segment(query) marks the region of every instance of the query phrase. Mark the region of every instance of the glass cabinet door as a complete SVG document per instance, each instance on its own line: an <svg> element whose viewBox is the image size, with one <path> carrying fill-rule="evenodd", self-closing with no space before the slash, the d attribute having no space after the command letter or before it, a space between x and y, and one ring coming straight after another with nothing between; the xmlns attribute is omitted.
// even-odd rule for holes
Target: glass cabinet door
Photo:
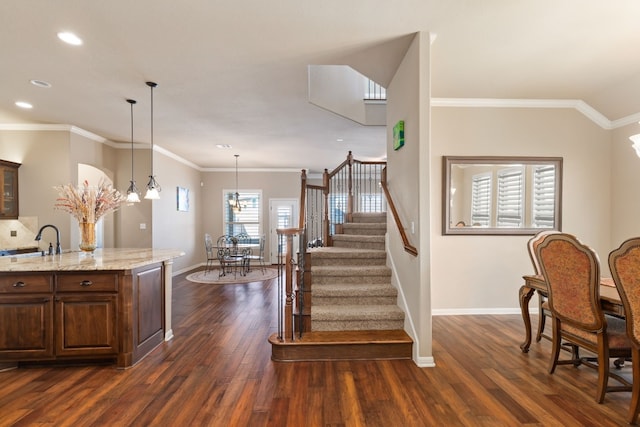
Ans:
<svg viewBox="0 0 640 427"><path fill-rule="evenodd" d="M21 164L0 160L0 174L2 193L0 196L0 218L7 219L18 219L18 168Z"/></svg>

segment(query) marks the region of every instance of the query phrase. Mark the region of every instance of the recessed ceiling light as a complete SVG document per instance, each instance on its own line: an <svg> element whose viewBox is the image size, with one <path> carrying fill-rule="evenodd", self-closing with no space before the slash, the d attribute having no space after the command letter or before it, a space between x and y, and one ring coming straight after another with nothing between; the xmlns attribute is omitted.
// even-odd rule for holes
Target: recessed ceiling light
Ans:
<svg viewBox="0 0 640 427"><path fill-rule="evenodd" d="M83 42L78 36L73 33L69 32L59 32L57 35L59 39L69 44L78 46L83 44Z"/></svg>
<svg viewBox="0 0 640 427"><path fill-rule="evenodd" d="M228 149L232 148L232 146L228 144L217 144L216 147L222 149Z"/></svg>
<svg viewBox="0 0 640 427"><path fill-rule="evenodd" d="M345 140L342 138L337 138L336 141L338 142L342 142Z"/></svg>
<svg viewBox="0 0 640 427"><path fill-rule="evenodd" d="M19 101L15 102L16 107L17 106L24 109L29 109L33 108L33 105L27 102L22 101Z"/></svg>
<svg viewBox="0 0 640 427"><path fill-rule="evenodd" d="M32 85L43 88L49 88L53 86L48 82L41 80L34 79L30 80L30 82Z"/></svg>

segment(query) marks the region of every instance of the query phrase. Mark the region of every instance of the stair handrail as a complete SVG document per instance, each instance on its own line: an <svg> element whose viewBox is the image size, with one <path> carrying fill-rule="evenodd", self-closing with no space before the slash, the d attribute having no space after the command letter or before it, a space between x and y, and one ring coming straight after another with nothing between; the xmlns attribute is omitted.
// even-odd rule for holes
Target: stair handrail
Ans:
<svg viewBox="0 0 640 427"><path fill-rule="evenodd" d="M314 246L318 240L323 246L332 246L332 235L340 232L340 228L344 222L351 222L354 211L363 206L363 195L370 200L378 200L372 204L379 203L381 210L365 210L369 212L385 212L384 206L386 199L378 186L382 168L386 165L386 161L363 161L355 159L350 150L345 160L331 171L324 169L321 185L311 185L307 183L306 171L302 172L299 227L306 230L305 237L314 241L307 244ZM331 199L331 193L336 191L338 187L338 200L343 203L342 210L336 210L336 201ZM317 205L322 205L322 209L310 209L307 205L309 198L314 199ZM370 184L368 190L362 188L366 179ZM309 215L313 216L315 221L308 221ZM340 217L341 223L335 220ZM370 203L368 209L372 208Z"/></svg>
<svg viewBox="0 0 640 427"><path fill-rule="evenodd" d="M394 203L387 184L386 173L386 167L382 169L382 174L380 184L387 200L387 204L391 211L396 225L398 229L400 235L403 242L404 250L414 256L418 256L418 252L415 246L411 245L408 238L401 220Z"/></svg>

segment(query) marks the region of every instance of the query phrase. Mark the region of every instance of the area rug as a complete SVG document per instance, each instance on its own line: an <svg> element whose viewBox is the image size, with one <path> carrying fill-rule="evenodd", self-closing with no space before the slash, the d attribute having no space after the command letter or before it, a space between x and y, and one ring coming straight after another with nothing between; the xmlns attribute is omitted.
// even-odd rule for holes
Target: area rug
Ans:
<svg viewBox="0 0 640 427"><path fill-rule="evenodd" d="M198 283L215 284L237 284L261 281L273 279L277 277L278 271L276 268L264 268L264 274L260 268L256 268L244 275L242 275L238 272L235 276L233 273L223 276L219 276L219 269L213 269L206 273L204 270L192 273L187 276L186 279L192 282Z"/></svg>

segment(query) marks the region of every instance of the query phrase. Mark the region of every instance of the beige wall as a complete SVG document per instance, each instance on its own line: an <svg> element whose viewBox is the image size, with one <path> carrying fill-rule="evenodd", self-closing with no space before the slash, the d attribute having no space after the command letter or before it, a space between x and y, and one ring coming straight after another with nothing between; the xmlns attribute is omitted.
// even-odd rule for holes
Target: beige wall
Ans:
<svg viewBox="0 0 640 427"><path fill-rule="evenodd" d="M640 126L637 122L632 124L612 131L612 153L611 164L616 166L612 168L611 197L611 231L610 248L617 248L625 239L640 236L640 159L636 154L629 139L630 136L640 133ZM603 254L600 261L608 262Z"/></svg>
<svg viewBox="0 0 640 427"><path fill-rule="evenodd" d="M429 33L417 33L387 90L387 177L389 188L411 243L418 248L418 257L404 251L403 244L395 223L389 217L388 233L389 261L396 272L392 282L400 289L400 305L404 306L406 314L405 328L418 344L414 348L414 359L420 364L432 364L431 330L430 251L429 205L430 201L429 174L429 119L430 90L429 61ZM400 120L404 120L405 136L405 145L397 151L393 150L392 128ZM411 233L411 223L415 225Z"/></svg>
<svg viewBox="0 0 640 427"><path fill-rule="evenodd" d="M563 185L563 231L575 234L596 250L604 263L610 250L611 192L611 131L604 130L574 109L529 109L434 107L432 113L431 204L432 301L434 313L461 312L479 313L486 312L519 312L518 290L522 283L522 275L532 271L525 244L531 236L441 236L441 159L443 155L559 156L564 158ZM602 273L609 273L605 266Z"/></svg>
<svg viewBox="0 0 640 427"><path fill-rule="evenodd" d="M200 237L202 233L202 193L200 185L201 179L199 171L176 160L159 153L155 153L154 162L154 171L157 180L162 188L160 200L144 200L144 203L152 203L152 248L176 248L184 251L186 255L174 260L174 272L181 272L191 268L206 260L202 241ZM177 186L189 189L190 208L188 212L177 211Z"/></svg>
<svg viewBox="0 0 640 427"><path fill-rule="evenodd" d="M57 194L52 186L71 182L70 136L68 131L0 131L0 158L23 164L19 169L19 204L20 216L31 217L36 217L39 225L54 224L60 229L62 248L68 248L70 227L69 214L53 209ZM51 230L47 230L40 244L41 249L46 249L49 241L54 241L55 236Z"/></svg>
<svg viewBox="0 0 640 427"><path fill-rule="evenodd" d="M262 226L263 232L266 236L265 249L270 247L269 218L269 200L276 198L287 198L300 200L300 179L301 172L245 172L240 169L238 178L240 190L262 189L262 215L263 221ZM203 203L202 232L198 237L204 252L204 233L210 233L214 239L223 234L223 222L221 206L223 195L223 190L235 190L235 172L202 172L202 186ZM266 249L265 256L270 263L267 249Z"/></svg>

